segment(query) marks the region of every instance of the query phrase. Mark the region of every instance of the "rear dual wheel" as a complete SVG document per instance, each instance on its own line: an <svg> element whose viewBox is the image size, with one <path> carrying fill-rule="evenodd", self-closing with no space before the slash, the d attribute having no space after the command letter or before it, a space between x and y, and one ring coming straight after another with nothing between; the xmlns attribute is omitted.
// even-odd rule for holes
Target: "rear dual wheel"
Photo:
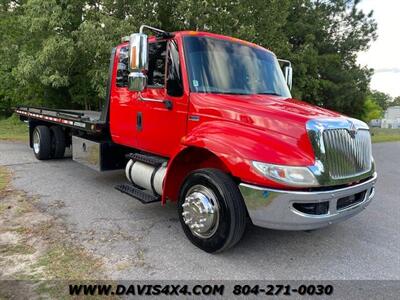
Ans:
<svg viewBox="0 0 400 300"><path fill-rule="evenodd" d="M40 125L35 127L32 138L33 146L33 151L36 158L40 160L47 160L51 158L60 158L64 157L65 149L65 135L63 131L60 127L56 126L49 127L42 125Z"/></svg>
<svg viewBox="0 0 400 300"><path fill-rule="evenodd" d="M242 197L237 185L230 176L217 169L201 169L195 171L188 175L183 184L181 190L178 205L179 218L184 231L189 240L196 246L205 251L211 253L223 251L235 245L242 237L246 226L247 218L247 211Z"/></svg>
<svg viewBox="0 0 400 300"><path fill-rule="evenodd" d="M65 153L66 143L65 138L65 134L61 127L57 126L52 126L51 128L50 126L51 138L51 144L52 142L51 149L51 157L56 159L63 158Z"/></svg>
<svg viewBox="0 0 400 300"><path fill-rule="evenodd" d="M38 125L40 126L36 126L33 132L33 152L37 159L42 160L46 160L50 158L51 152L51 134L49 128L46 126Z"/></svg>

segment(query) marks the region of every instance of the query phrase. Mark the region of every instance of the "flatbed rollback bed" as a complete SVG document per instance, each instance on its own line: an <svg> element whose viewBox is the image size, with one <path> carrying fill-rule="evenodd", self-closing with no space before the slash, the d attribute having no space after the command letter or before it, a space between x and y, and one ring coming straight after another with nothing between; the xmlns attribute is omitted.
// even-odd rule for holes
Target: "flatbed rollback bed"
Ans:
<svg viewBox="0 0 400 300"><path fill-rule="evenodd" d="M20 106L15 111L21 116L21 120L27 120L33 122L41 122L41 121L68 127L72 129L79 130L92 134L97 135L102 132L107 125L102 113L97 111L79 110L56 109L44 108L40 107Z"/></svg>
<svg viewBox="0 0 400 300"><path fill-rule="evenodd" d="M60 109L27 106L20 106L14 111L19 115L21 120L29 123L29 144L37 158L43 160L64 157L66 148L72 148L72 158L76 161L98 171L103 171L119 169L123 169L128 159L126 155L133 151L123 146L115 144L111 141L108 125L108 119L107 115L108 107L102 111ZM41 147L44 148L48 147L48 150L44 149L44 153L38 153L39 146L35 144L35 128L37 128L44 137L45 141Z"/></svg>

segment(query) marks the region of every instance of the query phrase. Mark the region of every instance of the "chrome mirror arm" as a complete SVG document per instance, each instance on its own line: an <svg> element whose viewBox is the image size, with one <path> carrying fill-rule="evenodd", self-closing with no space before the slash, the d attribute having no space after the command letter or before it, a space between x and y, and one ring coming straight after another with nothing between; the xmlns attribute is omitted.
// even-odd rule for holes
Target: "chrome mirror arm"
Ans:
<svg viewBox="0 0 400 300"><path fill-rule="evenodd" d="M171 33L151 26L145 25L144 24L140 26L139 33L143 33L144 29L146 28L150 30L154 31L160 35L164 38L170 38L174 37L174 34Z"/></svg>

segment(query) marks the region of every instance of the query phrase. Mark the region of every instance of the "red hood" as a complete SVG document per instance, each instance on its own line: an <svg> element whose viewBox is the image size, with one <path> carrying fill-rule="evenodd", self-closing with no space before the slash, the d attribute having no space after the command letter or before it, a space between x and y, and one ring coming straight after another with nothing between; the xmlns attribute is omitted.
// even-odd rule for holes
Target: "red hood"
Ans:
<svg viewBox="0 0 400 300"><path fill-rule="evenodd" d="M298 139L306 133L306 122L311 119L324 118L342 118L343 116L335 112L315 106L309 104L295 99L269 95L238 95L216 94L192 93L190 114L198 114L204 117L213 119L214 118L243 123L261 129L272 131Z"/></svg>

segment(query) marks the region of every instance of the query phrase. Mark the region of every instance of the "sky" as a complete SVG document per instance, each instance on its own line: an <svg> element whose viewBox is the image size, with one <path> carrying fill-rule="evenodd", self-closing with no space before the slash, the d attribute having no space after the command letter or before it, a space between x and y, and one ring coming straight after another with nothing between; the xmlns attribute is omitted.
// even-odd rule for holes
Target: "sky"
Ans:
<svg viewBox="0 0 400 300"><path fill-rule="evenodd" d="M374 17L378 24L378 37L376 41L372 43L370 49L365 52L359 53L358 58L358 62L362 65L366 65L371 68L375 69L375 73L372 78L371 83L371 88L387 93L393 97L400 96L400 17L399 13L400 9L400 0L362 0L358 7L366 12L374 10Z"/></svg>

